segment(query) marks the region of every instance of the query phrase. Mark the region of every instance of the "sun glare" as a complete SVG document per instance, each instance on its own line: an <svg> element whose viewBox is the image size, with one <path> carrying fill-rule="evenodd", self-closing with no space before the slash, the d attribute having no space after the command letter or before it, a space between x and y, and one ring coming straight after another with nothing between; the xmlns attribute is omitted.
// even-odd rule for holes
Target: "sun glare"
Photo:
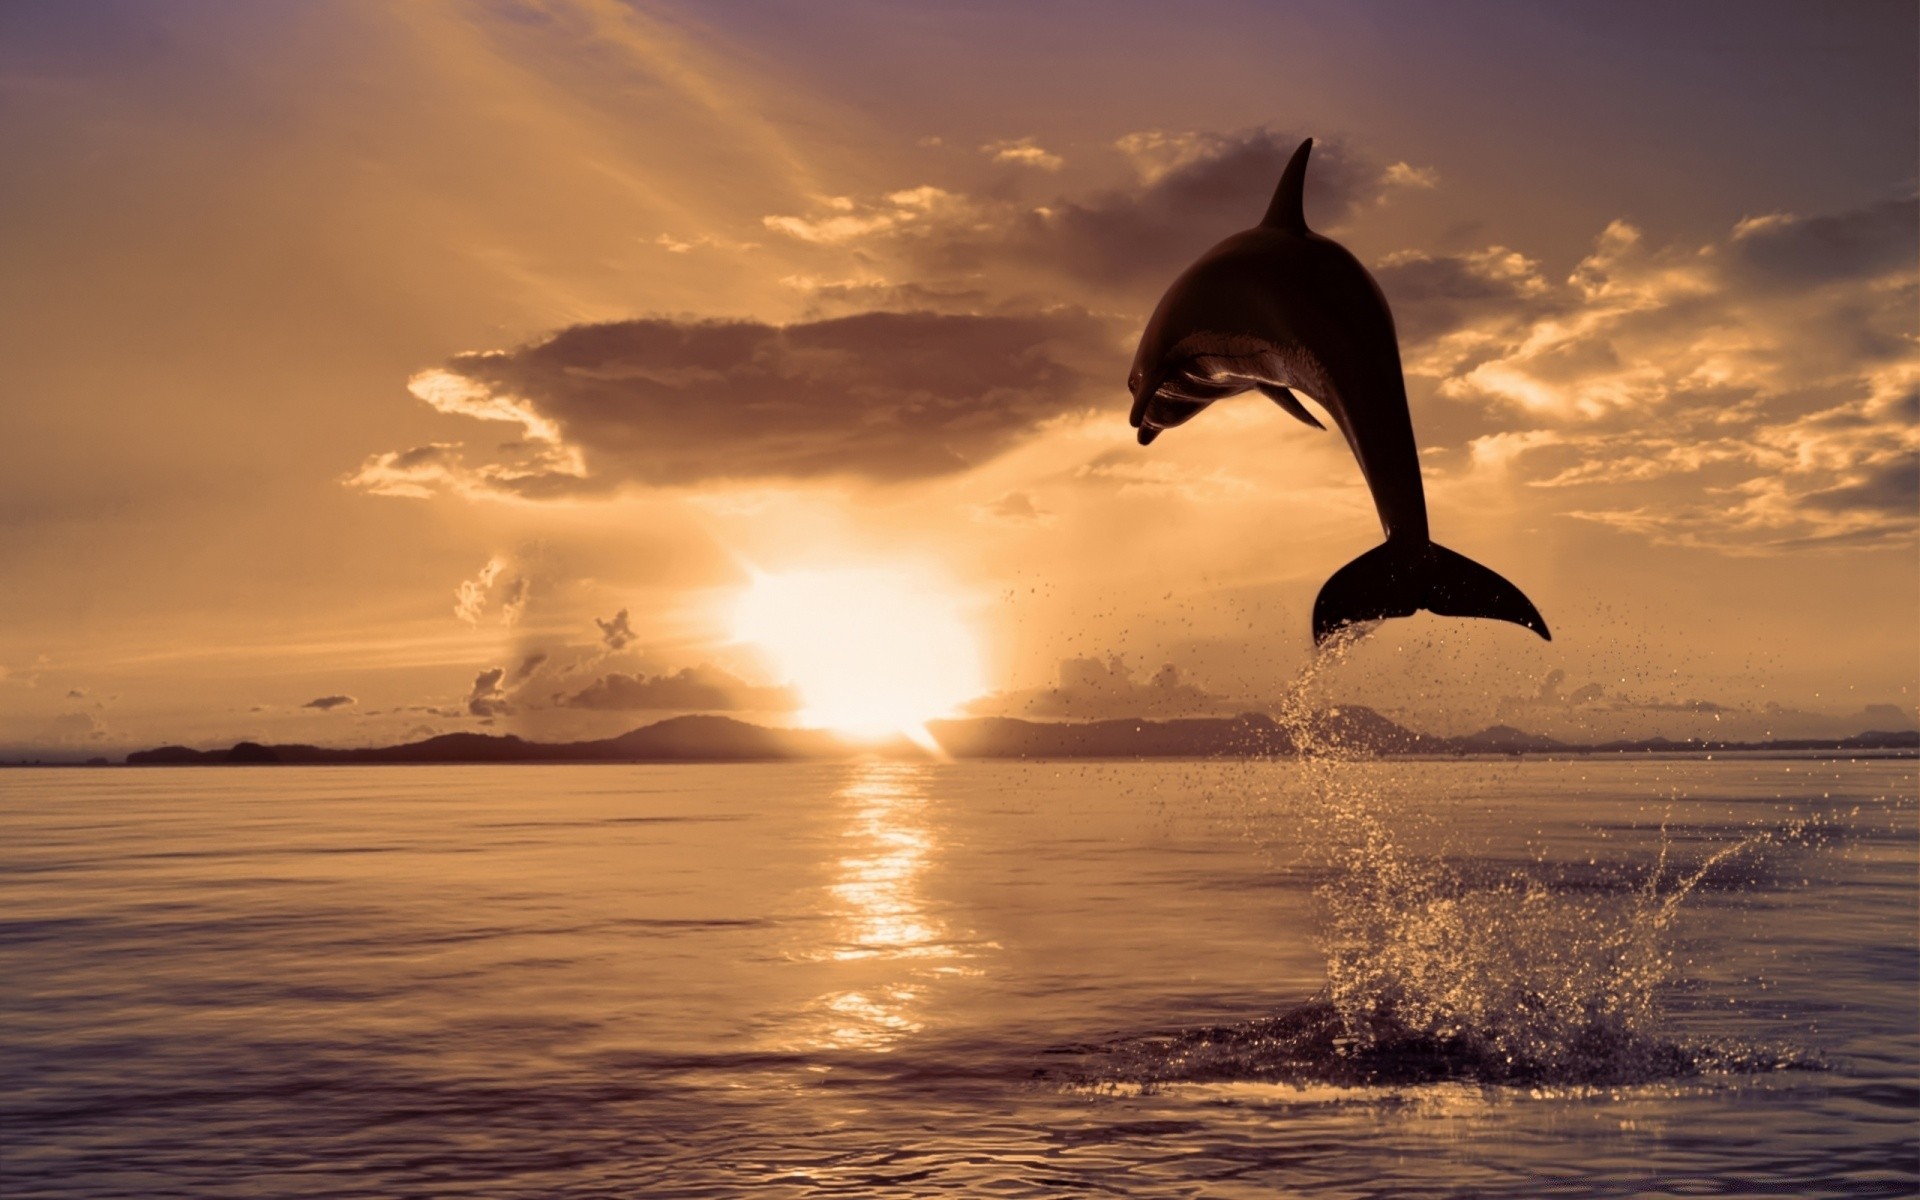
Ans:
<svg viewBox="0 0 1920 1200"><path fill-rule="evenodd" d="M900 732L929 745L923 722L947 714L983 690L976 643L951 592L904 573L873 568L756 574L734 608L733 636L763 649L804 700L803 722L873 738Z"/></svg>

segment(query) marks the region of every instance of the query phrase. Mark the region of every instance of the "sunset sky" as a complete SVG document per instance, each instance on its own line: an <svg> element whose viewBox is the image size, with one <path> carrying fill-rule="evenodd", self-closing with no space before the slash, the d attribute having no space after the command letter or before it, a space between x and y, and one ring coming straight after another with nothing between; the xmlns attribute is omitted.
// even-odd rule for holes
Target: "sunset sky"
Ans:
<svg viewBox="0 0 1920 1200"><path fill-rule="evenodd" d="M1429 731L1463 733L1497 721L1558 736L1827 734L1911 724L1920 659L1917 18L1912 3L1158 3L532 2L78 3L0 6L0 750L96 754L172 742L385 743L467 728L549 739L603 736L689 710L767 722L869 723L810 652L851 628L866 642L840 675L854 692L911 674L921 708L1051 718L1225 714L1271 706L1312 658L1308 611L1323 580L1380 538L1371 503L1346 445L1242 397L1141 449L1127 425L1126 373L1141 323L1164 287L1200 250L1257 220L1293 145L1315 136L1306 217L1369 264L1395 310L1436 538L1513 579L1553 626L1550 645L1511 625L1423 616L1382 626L1319 686Z"/></svg>

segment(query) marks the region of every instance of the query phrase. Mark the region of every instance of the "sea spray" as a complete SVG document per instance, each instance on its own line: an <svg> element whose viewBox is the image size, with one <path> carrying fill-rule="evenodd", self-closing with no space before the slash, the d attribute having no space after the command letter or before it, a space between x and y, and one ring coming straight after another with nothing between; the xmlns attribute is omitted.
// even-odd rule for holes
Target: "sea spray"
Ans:
<svg viewBox="0 0 1920 1200"><path fill-rule="evenodd" d="M1612 1086L1716 1072L1752 1072L1819 1064L1793 1048L1677 1039L1666 1030L1660 999L1676 978L1674 926L1684 902L1712 877L1773 848L1806 843L1814 825L1805 821L1753 832L1681 868L1664 825L1652 865L1595 864L1596 873L1574 881L1523 868L1490 875L1463 870L1435 816L1444 797L1409 795L1405 765L1384 759L1318 694L1320 683L1351 654L1354 638L1340 638L1299 675L1277 706L1272 757L1249 767L1239 812L1256 844L1277 861L1291 845L1293 860L1313 878L1327 978L1322 994L1271 1019L1126 1040L1098 1047L1097 1079L1153 1085L1179 1081L1246 1079L1351 1085L1401 1085L1446 1080L1526 1086ZM1440 851L1412 849L1438 840Z"/></svg>

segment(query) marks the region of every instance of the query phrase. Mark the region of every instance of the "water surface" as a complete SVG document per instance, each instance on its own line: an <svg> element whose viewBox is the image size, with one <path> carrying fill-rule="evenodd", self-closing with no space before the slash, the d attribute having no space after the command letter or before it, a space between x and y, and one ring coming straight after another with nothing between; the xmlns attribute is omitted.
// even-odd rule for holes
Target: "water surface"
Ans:
<svg viewBox="0 0 1920 1200"><path fill-rule="evenodd" d="M1754 759L1387 763L897 764L4 771L0 780L0 1193L10 1197L964 1195L968 1196L1913 1195L1920 1178L1920 1017L1914 761ZM1273 1018L1321 1021L1314 1038L1289 1042Z"/></svg>

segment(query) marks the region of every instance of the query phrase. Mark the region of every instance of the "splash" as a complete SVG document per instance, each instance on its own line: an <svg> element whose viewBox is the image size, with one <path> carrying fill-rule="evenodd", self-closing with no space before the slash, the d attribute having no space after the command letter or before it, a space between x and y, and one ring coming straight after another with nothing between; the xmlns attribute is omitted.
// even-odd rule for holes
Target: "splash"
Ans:
<svg viewBox="0 0 1920 1200"><path fill-rule="evenodd" d="M1315 885L1327 985L1312 1001L1270 1019L1089 1046L1100 1079L1150 1085L1174 1081L1267 1080L1361 1086L1453 1081L1526 1086L1612 1086L1722 1072L1749 1073L1820 1065L1813 1055L1788 1047L1675 1038L1663 1018L1661 996L1677 977L1673 925L1687 900L1712 878L1781 846L1806 843L1819 829L1812 819L1752 833L1680 868L1665 826L1651 867L1620 866L1574 883L1526 868L1479 878L1442 854L1414 852L1409 832L1430 833L1436 804L1408 805L1405 766L1379 759L1356 728L1316 701L1316 684L1350 654L1355 638L1340 638L1297 679L1274 715L1293 758L1285 764L1288 786L1251 792L1268 825L1254 835L1271 849L1286 829Z"/></svg>
<svg viewBox="0 0 1920 1200"><path fill-rule="evenodd" d="M1769 1070L1811 1062L1791 1049L1674 1040L1666 1031L1659 998L1676 975L1671 925L1684 901L1723 864L1805 834L1800 828L1760 832L1720 849L1686 875L1669 872L1664 831L1660 859L1638 887L1566 889L1521 872L1489 885L1466 882L1443 863L1401 857L1367 817L1369 841L1317 890L1326 918L1327 987L1317 1012L1334 1053L1357 1078L1394 1080L1452 1078L1491 1083L1613 1085L1717 1071Z"/></svg>

